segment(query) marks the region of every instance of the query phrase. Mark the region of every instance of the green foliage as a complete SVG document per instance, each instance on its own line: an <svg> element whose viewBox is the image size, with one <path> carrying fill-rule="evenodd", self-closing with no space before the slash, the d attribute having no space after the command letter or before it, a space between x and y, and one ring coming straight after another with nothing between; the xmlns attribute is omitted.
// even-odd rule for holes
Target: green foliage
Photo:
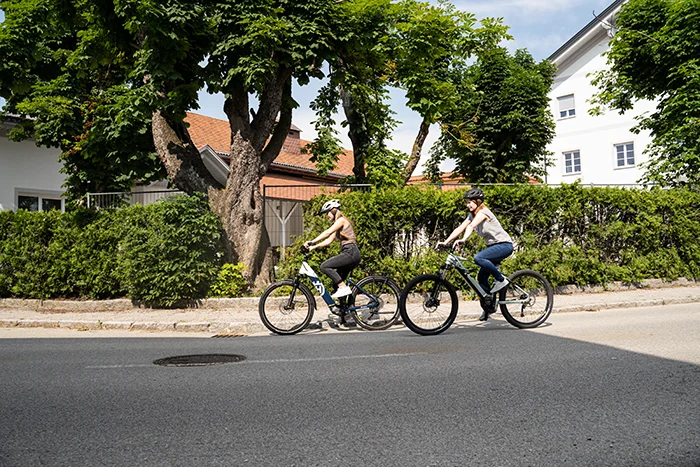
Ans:
<svg viewBox="0 0 700 467"><path fill-rule="evenodd" d="M222 254L220 243L221 227L219 220L209 209L207 203L201 198L182 195L171 198L168 202L133 208L136 216L120 245L119 262L120 276L130 298L151 305L171 307L184 301L204 298L217 275Z"/></svg>
<svg viewBox="0 0 700 467"><path fill-rule="evenodd" d="M549 107L549 94L554 76L554 66L545 60L537 64L528 52L519 49L512 57L504 48L496 48L480 54L478 62L471 67L453 72L459 104L442 117L442 135L432 151L431 158L427 165L432 178L440 178L439 166L446 159L455 159L457 172L473 183L519 183L525 181L525 177L543 175L548 154L546 147L554 135L554 122Z"/></svg>
<svg viewBox="0 0 700 467"><path fill-rule="evenodd" d="M66 214L55 212L0 211L0 296L31 298L83 298L102 299L126 296L150 305L171 306L183 301L200 299L206 296L211 283L216 279L222 255L221 227L217 217L209 210L206 202L199 198L180 196L155 205L131 207L115 211L90 211L82 208Z"/></svg>
<svg viewBox="0 0 700 467"><path fill-rule="evenodd" d="M0 5L7 15L0 27L0 51L5 59L0 64L0 95L7 99L5 111L31 116L9 134L13 141L34 138L38 145L60 148L69 200L79 200L86 192L130 190L136 178L145 182L164 178L164 170L154 151L150 125L151 111L144 98L143 89L135 88L129 78L129 70L133 65L133 57L119 50L119 46L130 48L129 41L121 27L98 20L104 12L97 3L77 0L73 2L4 1Z"/></svg>
<svg viewBox="0 0 700 467"><path fill-rule="evenodd" d="M322 88L312 106L318 116L315 126L319 137L309 148L318 167L324 171L333 166L339 154L333 116L341 102L346 119L342 124L348 128L355 160L353 183L369 183L382 187L404 184L404 170L409 159L418 159L423 142L419 137L412 155L389 150L386 145L398 123L388 103L389 89L395 87L406 91L407 106L422 116L424 126L440 121L442 116L461 105L450 70L466 66L467 59L493 47L501 40L510 37L500 20L485 18L477 28L475 15L460 11L447 2L432 3L409 0L394 2L387 0L355 0L340 3L347 19L342 25L341 41L336 44L336 58L330 60L330 81Z"/></svg>
<svg viewBox="0 0 700 467"><path fill-rule="evenodd" d="M485 186L486 202L515 241L515 253L502 264L503 272L507 274L526 268L541 271L555 286L571 284L606 284L612 281L636 282L647 277L671 280L681 277L696 278L700 276L700 193L683 189L665 190L631 190L615 188L586 188L575 184L554 188L529 185ZM440 191L434 188L407 187L403 189L376 190L369 192L351 192L341 195L342 211L353 222L366 271L391 275L402 286L419 273L437 272L447 254L433 250L435 243L446 238L467 214L462 190ZM286 252L286 257L281 266L281 276L290 277L295 275L302 258L299 249L305 239L311 239L329 226L326 217L314 215L328 197L320 196L306 204L304 217L305 233ZM325 249L313 251L309 262L314 266L338 252L337 241ZM473 234L463 254L469 257L485 247L483 239ZM462 281L454 276L455 282L467 290ZM472 272L476 274L477 266L471 264Z"/></svg>
<svg viewBox="0 0 700 467"><path fill-rule="evenodd" d="M241 297L249 291L249 286L243 274L245 270L245 266L241 263L234 264L228 263L224 263L218 273L216 281L211 287L209 295L213 297Z"/></svg>
<svg viewBox="0 0 700 467"><path fill-rule="evenodd" d="M601 114L607 106L622 113L631 109L636 101L643 99L657 101L656 112L639 116L635 131L649 130L653 139L646 151L649 158L643 180L669 186L700 184L700 27L700 0L630 0L622 5L617 21L618 30L607 54L609 68L596 74L592 82L600 89L592 101L596 105L590 113Z"/></svg>

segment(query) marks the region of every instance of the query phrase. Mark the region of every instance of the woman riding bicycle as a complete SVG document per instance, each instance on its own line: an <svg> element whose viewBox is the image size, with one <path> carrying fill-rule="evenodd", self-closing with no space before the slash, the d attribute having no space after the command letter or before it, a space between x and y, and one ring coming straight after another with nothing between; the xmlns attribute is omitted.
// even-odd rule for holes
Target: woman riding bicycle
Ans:
<svg viewBox="0 0 700 467"><path fill-rule="evenodd" d="M498 269L498 265L513 252L513 243L511 237L503 228L495 216L484 204L484 194L482 190L477 188L471 188L464 196L470 213L467 217L449 236L446 240L437 243L438 247L448 245L464 232L463 237L455 242L455 247L460 243L464 243L473 231L485 239L487 248L478 253L474 257L474 261L480 268L477 278L480 285L485 292L494 293L502 289L508 284L508 280L501 273ZM494 311L490 306L485 308L479 320L484 321L488 319L488 314ZM489 286L489 275L494 275L495 281L493 288Z"/></svg>
<svg viewBox="0 0 700 467"><path fill-rule="evenodd" d="M332 226L310 241L305 242L304 245L307 249L312 250L330 245L336 238L341 244L341 250L340 254L332 257L321 264L320 268L333 282L337 289L331 297L336 298L348 296L353 292L344 282L349 274L361 261L361 257L353 227L350 221L340 211L340 202L334 199L326 202L319 211L319 215L326 214L329 220L333 222Z"/></svg>

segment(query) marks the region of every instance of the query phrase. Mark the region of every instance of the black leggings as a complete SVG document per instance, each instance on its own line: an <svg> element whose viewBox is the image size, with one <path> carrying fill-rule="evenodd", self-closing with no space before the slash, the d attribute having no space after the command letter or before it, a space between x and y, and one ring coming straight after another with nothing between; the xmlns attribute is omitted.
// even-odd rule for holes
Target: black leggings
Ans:
<svg viewBox="0 0 700 467"><path fill-rule="evenodd" d="M361 259L360 252L356 244L350 243L342 246L340 254L332 257L322 263L320 267L321 271L331 278L334 284L336 285L345 280L353 269L360 263Z"/></svg>

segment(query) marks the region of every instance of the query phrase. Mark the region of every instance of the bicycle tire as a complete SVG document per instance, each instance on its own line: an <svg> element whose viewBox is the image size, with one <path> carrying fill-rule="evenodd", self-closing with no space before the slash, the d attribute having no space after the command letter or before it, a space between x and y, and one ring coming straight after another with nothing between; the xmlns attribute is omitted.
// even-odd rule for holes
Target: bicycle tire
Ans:
<svg viewBox="0 0 700 467"><path fill-rule="evenodd" d="M315 306L314 296L306 285L302 284L295 288L295 280L287 279L272 284L266 288L259 301L259 313L261 320L267 329L274 333L282 335L290 335L298 333L307 327L313 317ZM288 306L291 301L291 307Z"/></svg>
<svg viewBox="0 0 700 467"><path fill-rule="evenodd" d="M453 323L457 315L459 304L455 287L448 281L435 274L425 274L412 279L402 291L399 302L399 306L401 317L405 325L412 331L421 335L437 335L448 329ZM432 297L437 290L438 296L437 303L432 302ZM441 307L443 301L448 300L447 306Z"/></svg>
<svg viewBox="0 0 700 467"><path fill-rule="evenodd" d="M550 283L538 272L531 270L522 270L514 272L508 279L510 283L499 294L499 301L514 299L527 299L528 303L500 304L500 309L505 319L513 326L524 329L537 327L546 321L553 309L553 289Z"/></svg>
<svg viewBox="0 0 700 467"><path fill-rule="evenodd" d="M352 302L353 306L363 306L374 300L378 301L378 306L367 309L359 310L352 310L350 314L357 324L364 329L369 330L384 330L392 326L399 319L399 299L400 291L397 285L391 278L383 276L368 276L359 281L352 291ZM364 289L371 297L363 293L358 287Z"/></svg>

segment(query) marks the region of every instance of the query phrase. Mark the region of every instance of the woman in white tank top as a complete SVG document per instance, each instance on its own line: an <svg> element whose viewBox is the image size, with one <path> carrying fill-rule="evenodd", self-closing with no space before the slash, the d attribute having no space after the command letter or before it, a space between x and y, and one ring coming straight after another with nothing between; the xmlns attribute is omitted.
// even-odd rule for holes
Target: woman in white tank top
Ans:
<svg viewBox="0 0 700 467"><path fill-rule="evenodd" d="M473 231L485 239L487 248L478 253L474 257L475 262L480 268L477 278L480 285L484 291L494 293L500 290L508 284L508 280L504 277L498 269L498 265L513 252L513 242L509 234L505 231L496 217L484 204L484 192L480 189L474 188L467 191L465 195L470 213L462 224L455 229L445 241L438 242L437 246L448 245L464 232L463 237L455 242L455 246L460 243L465 242ZM488 314L495 310L488 306L484 311L479 319L483 321L488 320ZM489 278L492 274L496 278L493 286L489 286Z"/></svg>

